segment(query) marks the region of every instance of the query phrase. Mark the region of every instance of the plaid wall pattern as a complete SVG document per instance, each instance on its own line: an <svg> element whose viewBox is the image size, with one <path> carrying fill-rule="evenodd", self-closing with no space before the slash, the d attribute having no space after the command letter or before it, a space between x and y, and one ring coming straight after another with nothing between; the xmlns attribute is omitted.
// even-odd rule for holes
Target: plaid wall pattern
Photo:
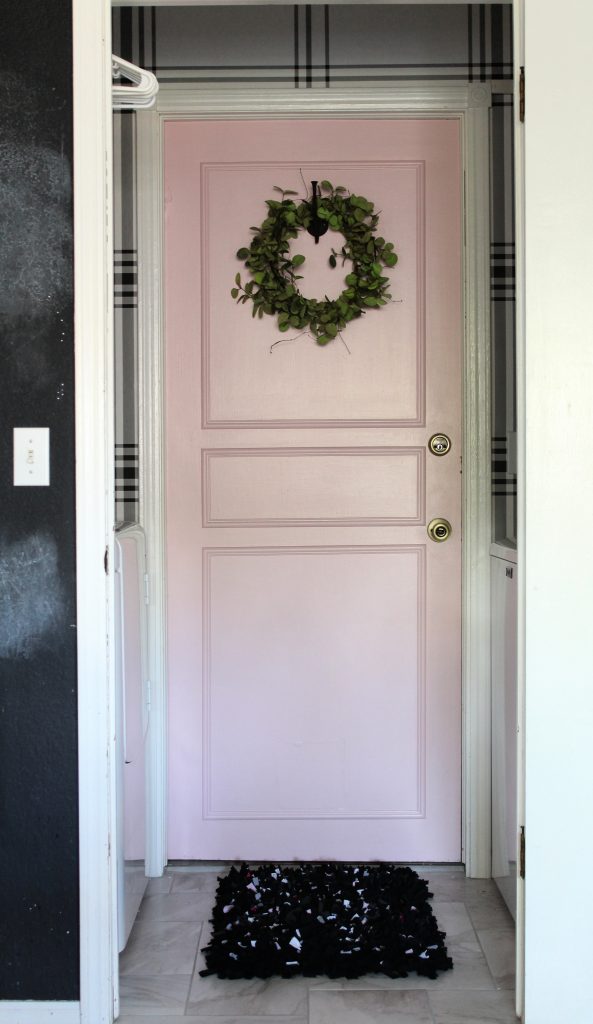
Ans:
<svg viewBox="0 0 593 1024"><path fill-rule="evenodd" d="M517 522L516 413L515 306L515 253L514 230L515 221L513 175L513 97L507 94L494 95L490 116L491 158L491 243L490 266L491 276L492 426L491 476L493 511L493 538L516 545Z"/></svg>
<svg viewBox="0 0 593 1024"><path fill-rule="evenodd" d="M114 268L115 423L115 523L138 522L139 475L138 470L138 388L137 357L137 310L138 306L135 165L135 117L129 111L114 114Z"/></svg>
<svg viewBox="0 0 593 1024"><path fill-rule="evenodd" d="M276 6L119 8L114 11L114 47L119 54L153 70L161 81L256 85L274 83L299 88L327 88L344 82L443 79L482 81L512 79L511 9L508 4L440 5L284 5Z"/></svg>
<svg viewBox="0 0 593 1024"><path fill-rule="evenodd" d="M491 119L491 304L493 359L493 420L492 485L495 539L514 541L516 528L516 475L514 463L515 407L514 213L513 200L513 111L508 86L513 74L511 5L504 4L412 5L284 5L276 6L115 8L113 52L155 72L161 82L197 82L227 86L324 89L355 82L380 83L434 79L493 82ZM116 339L121 411L116 423L119 456L118 519L128 519L137 515L138 480L131 474L137 463L137 415L133 396L136 368L136 236L134 220L133 114L116 115L119 144L115 165L116 219L120 219L116 258ZM136 444L135 462L132 449L120 447Z"/></svg>

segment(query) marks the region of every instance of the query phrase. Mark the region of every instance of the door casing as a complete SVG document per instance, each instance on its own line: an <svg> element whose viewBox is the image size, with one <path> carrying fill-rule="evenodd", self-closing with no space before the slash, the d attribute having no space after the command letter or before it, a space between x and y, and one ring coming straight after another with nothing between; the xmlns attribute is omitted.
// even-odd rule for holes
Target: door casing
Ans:
<svg viewBox="0 0 593 1024"><path fill-rule="evenodd" d="M147 836L147 871L158 876L166 863L166 772L167 730L164 461L164 345L162 260L163 180L163 125L168 119L345 118L454 118L460 121L465 186L464 190L463 301L465 329L463 344L463 452L462 685L463 728L462 789L462 855L469 877L490 877L491 834L490 691L490 547L491 534L490 447L489 164L488 121L492 90L488 84L430 83L399 84L396 91L391 88L368 87L317 91L206 89L194 86L162 85L155 110L138 113L138 187L140 422L140 520L147 534L152 596L150 615L149 668L151 684L151 740L148 755L149 818Z"/></svg>
<svg viewBox="0 0 593 1024"><path fill-rule="evenodd" d="M73 0L74 158L76 181L74 192L76 320L77 470L77 545L79 610L87 609L78 619L79 664L81 971L80 1003L35 1005L34 1018L110 1024L117 1009L117 951L115 947L115 887L111 855L115 815L112 780L113 732L109 711L113 696L113 668L109 642L113 600L112 578L105 574L102 557L111 550L113 507L111 415L113 406L111 228L111 85L110 0ZM468 126L466 153L466 211L483 211L468 233L465 266L466 319L473 341L466 358L466 387L472 391L467 404L478 411L481 397L487 402L476 422L466 420L466 437L470 438L472 425L478 430L474 444L470 444L465 507L467 526L471 529L471 513L489 515L487 432L489 428L488 401L489 346L487 305L488 278L484 239L487 228L485 191L488 174L486 135L487 99L480 115L450 82L442 93L438 83L430 83L430 117L442 108L447 116L462 116ZM486 725L488 695L474 675L468 684L468 673L480 669L484 678L487 645L484 623L484 528L481 535L466 537L466 562L475 551L474 591L465 587L464 608L470 608L473 597L483 597L471 630L472 615L468 615L464 639L465 734L472 723ZM488 757L481 757L481 768L471 754L480 748L477 737L469 750L466 743L464 769L478 784L465 788L466 858L478 873L472 838L489 813ZM142 267L143 294L159 294L158 262ZM153 217L152 242L158 250L161 217L156 194L149 193L146 217ZM143 387L152 379L161 388L159 351L145 361ZM141 127L141 148L158 155L158 118L156 138L145 120ZM165 849L158 833L158 808L153 823L154 873ZM146 307L142 313L143 339L153 320L160 330L160 305L152 314ZM397 86L402 105L422 96L422 86L414 85L412 90ZM162 635L153 637L151 663L158 666ZM20 1012L21 1003L2 1008L0 1019L11 1019ZM146 485L157 481L162 467L156 463ZM520 24L523 2L515 0L515 24ZM524 179L520 173L517 200L522 203ZM144 511L158 525L158 507ZM486 794L486 807L479 815L479 793ZM144 436L144 446L157 445L158 437ZM519 260L519 294L524 287L524 274ZM475 147L476 119L480 125L480 144ZM147 168L144 161L140 168L140 189ZM154 750L151 760L165 767ZM519 345L519 368L522 372L523 352ZM523 345L523 329L517 340ZM524 458L519 469L524 476Z"/></svg>

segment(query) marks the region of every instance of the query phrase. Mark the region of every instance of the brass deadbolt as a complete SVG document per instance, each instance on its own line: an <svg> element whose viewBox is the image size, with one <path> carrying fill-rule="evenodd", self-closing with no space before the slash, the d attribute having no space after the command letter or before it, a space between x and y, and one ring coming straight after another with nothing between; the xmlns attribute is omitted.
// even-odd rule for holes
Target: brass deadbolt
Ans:
<svg viewBox="0 0 593 1024"><path fill-rule="evenodd" d="M450 451L451 445L450 437L442 433L435 433L430 439L428 443L429 450L436 456L444 456Z"/></svg>
<svg viewBox="0 0 593 1024"><path fill-rule="evenodd" d="M427 531L430 538L434 541L438 543L444 542L450 537L452 530L451 524L446 519L440 518L435 518L428 524Z"/></svg>

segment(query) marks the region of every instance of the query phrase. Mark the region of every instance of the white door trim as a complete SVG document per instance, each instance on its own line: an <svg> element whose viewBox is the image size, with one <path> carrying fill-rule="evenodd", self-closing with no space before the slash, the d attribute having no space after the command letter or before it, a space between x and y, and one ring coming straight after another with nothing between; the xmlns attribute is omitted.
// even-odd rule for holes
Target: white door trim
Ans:
<svg viewBox="0 0 593 1024"><path fill-rule="evenodd" d="M526 531L526 420L525 416L526 368L525 274L525 125L521 122L518 104L515 104L515 129L514 133L515 175L516 335L516 362L518 494L517 505L518 574L517 615L517 864L520 863L519 836L526 819L525 767L526 671L525 651L526 645L526 578L525 569ZM525 1008L525 879L517 875L516 932L516 970L515 1005L517 1016L523 1019ZM525 65L524 13L523 0L514 0L513 17L515 96L519 96L521 68Z"/></svg>
<svg viewBox="0 0 593 1024"><path fill-rule="evenodd" d="M156 875L166 862L166 720L165 597L162 589L165 567L164 448L163 398L164 348L162 309L162 212L164 208L162 176L163 124L169 119L366 117L370 118L445 117L461 121L465 183L464 208L464 409L463 480L463 858L470 877L490 877L491 852L490 673L490 432L489 179L488 120L492 89L486 84L433 82L425 83L398 83L397 87L363 87L325 90L209 89L194 85L161 85L156 110L138 113L138 213L141 394L141 474L146 480L141 503L141 521L148 539L151 570L161 582L151 619L153 632L151 646L152 719L149 757L150 781L157 806L148 835L148 861Z"/></svg>
<svg viewBox="0 0 593 1024"><path fill-rule="evenodd" d="M80 884L80 1018L83 1024L110 1024L117 1007L118 974L116 916L115 768L114 745L115 707L113 574L105 573L104 558L112 564L114 508L113 351L112 202L111 12L108 0L73 0L73 42L74 216L76 503ZM32 1014L22 1020L38 1019Z"/></svg>
<svg viewBox="0 0 593 1024"><path fill-rule="evenodd" d="M150 682L150 719L146 755L146 872L148 876L160 876L167 862L167 795L166 595L164 437L164 363L162 307L162 168L159 119L150 110L137 113L137 186L138 278L139 446L139 475L140 487L139 520L145 530L150 599L148 609L148 678Z"/></svg>

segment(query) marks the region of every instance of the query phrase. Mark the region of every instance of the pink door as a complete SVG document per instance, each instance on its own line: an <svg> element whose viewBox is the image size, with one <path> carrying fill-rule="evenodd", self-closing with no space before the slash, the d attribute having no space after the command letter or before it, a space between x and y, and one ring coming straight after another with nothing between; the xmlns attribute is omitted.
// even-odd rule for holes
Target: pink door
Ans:
<svg viewBox="0 0 593 1024"><path fill-rule="evenodd" d="M215 859L458 861L460 857L460 513L461 195L459 126L455 120L360 120L208 122L168 122L165 132L167 492L170 731L170 858ZM327 179L371 200L380 214L379 234L394 243L400 261L390 273L393 302L348 325L343 337L322 348L296 330L281 335L275 318L252 319L250 304L236 305L229 294L236 272L245 270L234 254L251 240L250 225L261 225L276 185L304 194L304 181ZM292 252L304 254L302 293L319 298L337 296L348 268L329 268L330 247L341 248L341 236L329 231L318 243L301 231ZM439 515L450 521L453 535L443 544L429 540L426 524ZM449 435L453 449L443 458L431 454L426 444L436 431Z"/></svg>

